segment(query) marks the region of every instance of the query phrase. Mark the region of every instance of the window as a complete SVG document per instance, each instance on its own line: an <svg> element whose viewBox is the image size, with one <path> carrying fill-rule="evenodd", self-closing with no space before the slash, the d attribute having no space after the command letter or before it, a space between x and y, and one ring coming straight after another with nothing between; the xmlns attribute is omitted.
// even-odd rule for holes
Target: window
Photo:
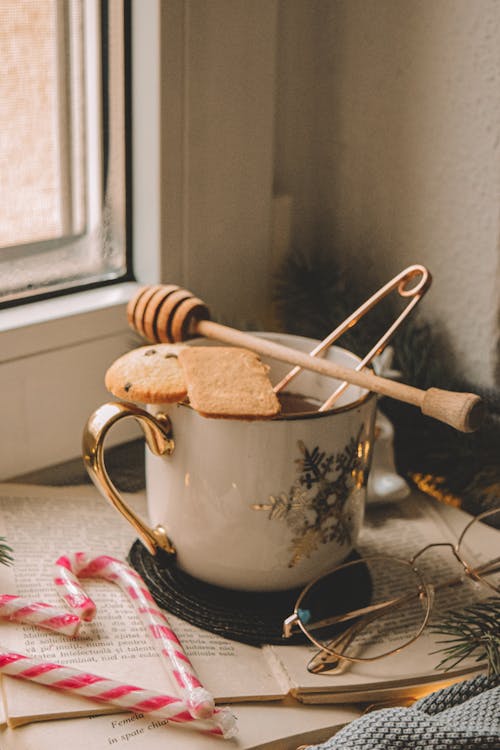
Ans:
<svg viewBox="0 0 500 750"><path fill-rule="evenodd" d="M3 70L0 79L0 166L2 198L0 202L0 303L8 304L70 289L92 286L127 277L126 166L125 123L126 119L125 66L127 15L123 3L109 0L3 0L0 21L0 42Z"/></svg>
<svg viewBox="0 0 500 750"><path fill-rule="evenodd" d="M72 293L37 299L40 290L25 289L27 304L15 304L15 292L0 305L0 394L9 394L2 401L0 476L5 480L80 456L81 432L90 413L110 397L104 386L104 374L112 361L139 342L129 329L124 307L141 283L175 282L199 293L210 304L219 298L228 300L228 308L217 311L227 320L253 320L251 311L261 308L267 262L272 174L274 67L276 4L239 2L193 3L177 0L2 0L0 19L0 58L3 62L11 39L2 34L3 17L12 6L67 8L67 27L76 12L84 31L81 44L83 105L87 113L81 138L86 164L90 146L96 145L97 163L93 165L94 184L72 192L82 199L83 211L72 208L73 227L66 246L79 246L83 214L87 232L94 227L97 238L110 238L103 248L115 258L133 233L133 279L123 274L123 266L108 264L98 271L99 289L94 278L63 273L50 289L66 282ZM62 270L61 247L68 236L51 236L0 243L0 285L7 276L7 255L23 273L26 265ZM124 131L133 143L133 190L126 199L124 184L132 185L124 159ZM0 164L0 225L3 221L5 163ZM125 202L133 205L133 227L124 218ZM79 253L85 262L96 247L103 249L102 241ZM92 79L97 103L93 111L89 106ZM241 287L242 267L251 271ZM0 113L3 118L4 97L0 93ZM29 44L28 64L35 54ZM70 159L79 158L76 145ZM0 153L4 135L0 126Z"/></svg>

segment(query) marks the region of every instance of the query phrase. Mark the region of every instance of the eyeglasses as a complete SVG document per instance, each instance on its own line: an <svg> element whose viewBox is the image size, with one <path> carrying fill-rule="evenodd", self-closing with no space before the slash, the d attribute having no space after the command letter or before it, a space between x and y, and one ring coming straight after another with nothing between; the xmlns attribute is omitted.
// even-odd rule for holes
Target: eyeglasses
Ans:
<svg viewBox="0 0 500 750"><path fill-rule="evenodd" d="M500 592L500 556L475 565L466 560L471 558L468 549L481 553L481 535L484 531L483 521L500 530L500 508L480 514L467 524L456 543L440 542L426 545L410 559L380 555L357 559L343 564L308 584L298 598L292 615L285 619L283 626L283 638L292 637L297 626L320 651L308 663L308 670L316 674L342 667L347 662L369 662L398 652L411 644L421 635L429 620L437 592L445 593L468 582L494 592ZM454 568L447 579L434 584L429 581L417 564L422 555L432 548L447 548L451 550Z"/></svg>

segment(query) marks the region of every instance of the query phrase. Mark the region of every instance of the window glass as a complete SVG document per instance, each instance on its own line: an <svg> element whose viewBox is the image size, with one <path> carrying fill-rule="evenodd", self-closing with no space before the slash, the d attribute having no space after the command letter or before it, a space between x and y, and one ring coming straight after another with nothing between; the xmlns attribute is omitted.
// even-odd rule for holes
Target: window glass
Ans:
<svg viewBox="0 0 500 750"><path fill-rule="evenodd" d="M0 78L0 167L1 183L0 220L0 302L10 302L48 292L113 280L126 275L125 191L125 57L123 4L117 0L101 3L91 0L2 0L0 19L0 53L3 69Z"/></svg>

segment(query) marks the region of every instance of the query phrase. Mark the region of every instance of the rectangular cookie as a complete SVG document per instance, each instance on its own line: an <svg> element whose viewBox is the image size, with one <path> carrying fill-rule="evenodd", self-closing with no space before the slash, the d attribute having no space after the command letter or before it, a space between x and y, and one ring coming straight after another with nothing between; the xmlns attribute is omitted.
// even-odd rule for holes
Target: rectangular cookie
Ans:
<svg viewBox="0 0 500 750"><path fill-rule="evenodd" d="M234 347L202 346L186 346L179 353L179 361L184 372L184 377L191 406L205 417L249 420L270 418L279 413L280 405L267 374L269 368L262 363L257 354L245 349Z"/></svg>

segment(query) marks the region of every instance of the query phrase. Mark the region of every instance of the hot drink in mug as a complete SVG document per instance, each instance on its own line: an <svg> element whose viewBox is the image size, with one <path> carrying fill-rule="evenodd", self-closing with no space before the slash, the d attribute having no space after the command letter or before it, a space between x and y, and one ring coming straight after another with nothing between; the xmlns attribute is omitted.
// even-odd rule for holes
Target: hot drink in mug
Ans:
<svg viewBox="0 0 500 750"><path fill-rule="evenodd" d="M327 399L339 384L337 380L309 371L302 371L280 395L282 410L279 416L269 420L207 419L185 403L147 406L144 410L132 404L118 403L102 405L89 419L84 440L84 456L90 475L103 494L134 524L151 552L158 543L175 553L177 566L192 576L215 585L242 590L267 591L287 589L304 584L343 561L353 549L363 521L368 473L371 459L376 401L374 394L351 384L340 397L331 411L317 412L318 405ZM143 428L150 448L146 448L146 484L149 524L137 518L120 497L104 468L104 439L110 427L122 417L134 416ZM278 342L308 353L318 343L314 340L282 334L259 334ZM326 358L353 369L359 361L356 356L341 348L331 346ZM278 383L291 366L269 359L271 382ZM206 340L196 340L192 345L210 345Z"/></svg>

